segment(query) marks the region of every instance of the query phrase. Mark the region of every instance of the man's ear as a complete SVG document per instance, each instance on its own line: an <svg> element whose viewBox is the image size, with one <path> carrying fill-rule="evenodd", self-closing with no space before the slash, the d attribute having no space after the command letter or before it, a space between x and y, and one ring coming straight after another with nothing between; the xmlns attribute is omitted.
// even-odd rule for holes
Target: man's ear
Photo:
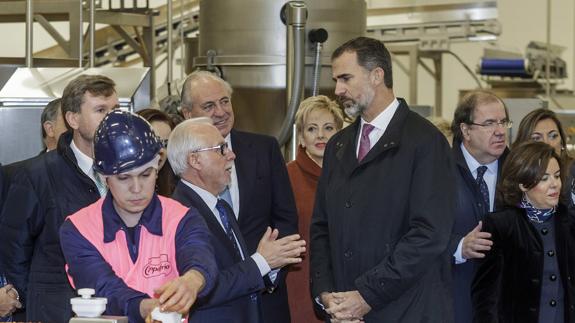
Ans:
<svg viewBox="0 0 575 323"><path fill-rule="evenodd" d="M199 154L190 152L187 157L187 162L189 166L190 167L197 170L203 169L201 163L199 159Z"/></svg>
<svg viewBox="0 0 575 323"><path fill-rule="evenodd" d="M68 124L71 128L75 130L79 129L79 113L76 113L71 111L67 111L65 115L65 119Z"/></svg>
<svg viewBox="0 0 575 323"><path fill-rule="evenodd" d="M182 108L181 110L182 114L184 117L184 119L188 119L192 118L191 113L188 109L184 109Z"/></svg>
<svg viewBox="0 0 575 323"><path fill-rule="evenodd" d="M54 126L54 122L49 120L47 121L45 121L42 125L44 130L46 134L46 137L50 138L54 138L55 136Z"/></svg>
<svg viewBox="0 0 575 323"><path fill-rule="evenodd" d="M384 82L384 77L385 73L381 67L377 67L370 72L370 80L374 86L377 86Z"/></svg>
<svg viewBox="0 0 575 323"><path fill-rule="evenodd" d="M464 123L460 123L460 128L462 135L463 139L465 140L469 140L470 136L469 137L469 132L470 128L468 124Z"/></svg>

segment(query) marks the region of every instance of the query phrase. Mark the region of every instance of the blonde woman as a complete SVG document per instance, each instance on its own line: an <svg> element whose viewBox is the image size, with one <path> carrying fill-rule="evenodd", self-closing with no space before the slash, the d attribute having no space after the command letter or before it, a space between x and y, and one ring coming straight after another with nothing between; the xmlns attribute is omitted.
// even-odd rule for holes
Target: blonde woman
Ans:
<svg viewBox="0 0 575 323"><path fill-rule="evenodd" d="M304 240L309 241L309 231L318 180L320 175L325 147L330 138L343 127L343 119L341 110L337 103L325 96L321 95L307 98L301 103L295 119L299 142L297 155L295 160L287 164L287 168L295 198L298 214L299 232ZM309 289L309 258L304 258L302 263L290 266L290 271L287 277L287 282L291 317L293 322L324 322L314 312L313 303Z"/></svg>

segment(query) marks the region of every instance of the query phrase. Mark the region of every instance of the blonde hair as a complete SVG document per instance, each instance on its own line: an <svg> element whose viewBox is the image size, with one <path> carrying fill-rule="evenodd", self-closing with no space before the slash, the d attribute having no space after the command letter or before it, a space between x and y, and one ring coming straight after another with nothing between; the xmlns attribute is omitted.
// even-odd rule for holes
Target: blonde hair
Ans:
<svg viewBox="0 0 575 323"><path fill-rule="evenodd" d="M297 132L300 133L302 132L305 121L311 112L317 109L325 110L329 112L333 115L335 123L337 130L341 130L344 122L342 113L341 109L337 103L324 95L320 95L307 98L301 102L298 110L295 116L295 121Z"/></svg>

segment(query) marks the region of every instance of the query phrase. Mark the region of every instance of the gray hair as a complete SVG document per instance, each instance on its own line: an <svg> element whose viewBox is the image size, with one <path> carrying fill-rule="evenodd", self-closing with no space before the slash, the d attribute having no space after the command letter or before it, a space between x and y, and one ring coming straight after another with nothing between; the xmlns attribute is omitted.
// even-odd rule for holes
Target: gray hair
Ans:
<svg viewBox="0 0 575 323"><path fill-rule="evenodd" d="M212 122L210 118L192 118L184 121L175 127L171 133L168 141L167 152L169 162L175 174L180 177L188 168L188 154L192 151L200 148L204 143L202 138L198 135L199 129L208 125L212 126ZM209 122L207 122L203 119L209 119Z"/></svg>
<svg viewBox="0 0 575 323"><path fill-rule="evenodd" d="M230 97L232 96L233 90L230 84L226 81L215 74L208 71L198 70L190 74L186 79L182 87L181 98L181 110L191 110L193 105L192 99L193 95L192 83L203 80L208 80L215 81L221 84L225 89Z"/></svg>

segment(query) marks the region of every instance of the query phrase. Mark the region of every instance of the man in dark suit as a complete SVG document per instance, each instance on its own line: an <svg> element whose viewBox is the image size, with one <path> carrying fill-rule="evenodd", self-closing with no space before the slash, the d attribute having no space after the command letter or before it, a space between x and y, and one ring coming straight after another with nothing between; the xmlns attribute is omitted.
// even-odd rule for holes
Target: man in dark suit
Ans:
<svg viewBox="0 0 575 323"><path fill-rule="evenodd" d="M495 209L495 192L504 159L507 154L506 139L507 130L511 125L506 107L500 98L490 92L484 91L473 91L463 97L455 110L451 128L454 134L452 154L456 167L456 182L457 188L454 232L450 244L450 249L455 251L453 255L453 265L454 310L456 322L472 322L471 285L476 269L475 258L483 258L485 253L490 250L492 243L490 233L482 232L482 220L485 215Z"/></svg>
<svg viewBox="0 0 575 323"><path fill-rule="evenodd" d="M390 54L380 41L360 36L340 46L332 55L332 72L336 85L335 93L339 96L348 115L358 117L355 122L332 137L326 147L322 172L319 182L310 233L310 243L312 294L335 322L349 321L382 322L452 322L452 307L449 265L450 253L447 249L453 223L453 205L454 183L452 163L449 157L449 146L445 138L431 123L410 110L405 101L394 96Z"/></svg>
<svg viewBox="0 0 575 323"><path fill-rule="evenodd" d="M26 321L43 322L67 322L72 315L69 299L77 295L69 284L64 268L65 262L60 246L58 231L65 217L98 200L105 190L94 175L92 168L93 162L93 139L96 128L107 113L117 107L118 101L114 82L105 76L95 75L80 75L67 85L63 92L61 107L68 131L60 137L57 149L28 160L12 176L0 219L0 234L6 241L0 245L0 265L8 281L13 284L26 310Z"/></svg>
<svg viewBox="0 0 575 323"><path fill-rule="evenodd" d="M221 196L232 208L237 218L240 230L244 237L249 254L257 250L258 243L268 227L278 229L280 237L297 233L297 212L291 186L283 158L277 142L273 137L233 130L234 114L231 101L232 89L228 83L214 74L204 71L197 71L188 76L183 86L181 107L184 118L209 117L236 156L231 171L231 182ZM290 322L289 308L285 280L285 269L272 272L272 276L276 276L275 283L276 288L270 288L268 293L263 295L262 300L264 321L272 323Z"/></svg>
<svg viewBox="0 0 575 323"><path fill-rule="evenodd" d="M277 240L278 230L268 228L259 242L256 252L250 255L231 207L222 199L218 199L219 193L223 191L230 182L232 164L235 157L234 152L228 149L226 142L217 129L210 124L196 122L196 120L186 120L175 128L169 139L168 156L173 169L181 179L173 193L172 197L187 206L196 208L204 218L212 234L212 241L219 270L219 276L215 288L210 295L198 301L190 316L190 322L222 322L255 323L262 322L261 293L267 287L264 278L268 276L272 269L280 268L288 264L301 262L300 253L305 251L305 242L296 234Z"/></svg>

